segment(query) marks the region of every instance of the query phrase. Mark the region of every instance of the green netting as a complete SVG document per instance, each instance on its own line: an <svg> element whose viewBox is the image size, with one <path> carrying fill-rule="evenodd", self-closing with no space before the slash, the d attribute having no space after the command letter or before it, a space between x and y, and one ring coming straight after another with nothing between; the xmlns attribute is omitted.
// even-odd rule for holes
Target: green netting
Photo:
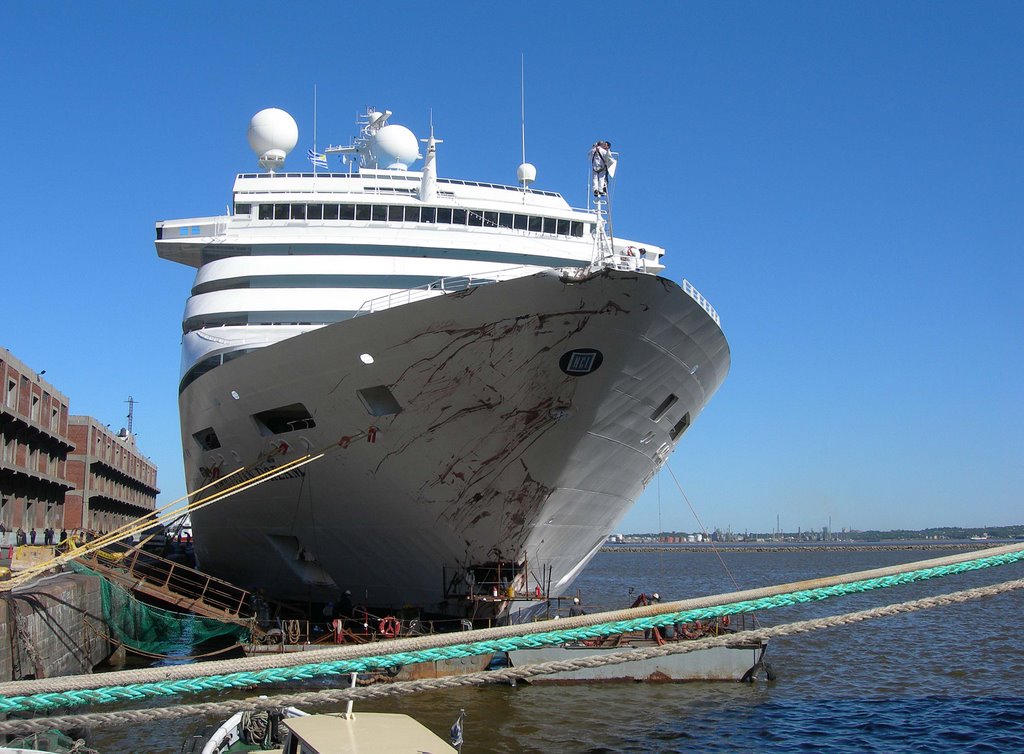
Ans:
<svg viewBox="0 0 1024 754"><path fill-rule="evenodd" d="M1 750L18 749L29 751L51 752L53 754L98 754L95 750L84 746L84 741L71 738L58 730L55 729L36 733L20 738L15 738L0 746L6 747Z"/></svg>
<svg viewBox="0 0 1024 754"><path fill-rule="evenodd" d="M248 631L246 627L213 619L161 609L142 602L126 589L111 582L98 573L75 561L69 564L76 572L97 576L100 580L103 614L109 635L118 642L128 647L148 654L169 655L189 654L192 647L220 637L228 637L240 642L246 640Z"/></svg>

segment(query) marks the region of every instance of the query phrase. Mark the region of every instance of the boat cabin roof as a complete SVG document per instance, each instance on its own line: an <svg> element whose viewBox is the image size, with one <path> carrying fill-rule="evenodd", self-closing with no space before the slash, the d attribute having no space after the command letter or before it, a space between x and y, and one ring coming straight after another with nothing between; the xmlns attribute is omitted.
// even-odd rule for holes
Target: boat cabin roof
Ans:
<svg viewBox="0 0 1024 754"><path fill-rule="evenodd" d="M357 713L349 716L320 714L286 719L281 721L291 732L283 750L284 754L357 754L361 752L393 753L411 754L418 752L433 754L456 752L448 743L411 717L403 714L383 713Z"/></svg>

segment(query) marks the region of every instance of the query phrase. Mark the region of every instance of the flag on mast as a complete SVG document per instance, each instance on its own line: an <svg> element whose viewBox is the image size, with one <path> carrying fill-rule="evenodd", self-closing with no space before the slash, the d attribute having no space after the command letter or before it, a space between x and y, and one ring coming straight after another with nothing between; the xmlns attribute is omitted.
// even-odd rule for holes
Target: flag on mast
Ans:
<svg viewBox="0 0 1024 754"><path fill-rule="evenodd" d="M327 169L328 167L327 158L325 154L316 152L312 149L307 149L307 157L315 168Z"/></svg>

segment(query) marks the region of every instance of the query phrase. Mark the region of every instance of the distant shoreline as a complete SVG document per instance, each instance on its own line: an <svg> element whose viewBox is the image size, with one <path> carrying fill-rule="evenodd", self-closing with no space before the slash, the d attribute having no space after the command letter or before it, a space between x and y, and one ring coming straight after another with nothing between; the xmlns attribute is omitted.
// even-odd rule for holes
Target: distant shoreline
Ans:
<svg viewBox="0 0 1024 754"><path fill-rule="evenodd" d="M919 551L980 550L1004 544L1004 542L987 540L978 542L892 543L808 544L804 545L794 544L754 543L749 544L737 543L725 543L715 546L707 544L683 544L669 545L665 544L611 545L602 546L601 552L631 553L646 552L678 552L691 553L724 552L742 553L747 552L824 552L831 551L840 552L863 551Z"/></svg>

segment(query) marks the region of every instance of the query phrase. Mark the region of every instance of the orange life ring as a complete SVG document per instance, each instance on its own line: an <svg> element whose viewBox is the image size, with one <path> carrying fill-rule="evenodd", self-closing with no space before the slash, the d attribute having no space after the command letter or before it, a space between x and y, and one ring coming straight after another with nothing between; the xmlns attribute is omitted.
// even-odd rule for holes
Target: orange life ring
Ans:
<svg viewBox="0 0 1024 754"><path fill-rule="evenodd" d="M727 628L730 624L730 617L727 615L723 616L722 616L720 621L722 626Z"/></svg>
<svg viewBox="0 0 1024 754"><path fill-rule="evenodd" d="M695 639L700 637L703 632L703 625L699 620L691 624L687 624L683 626L683 634L686 639Z"/></svg>
<svg viewBox="0 0 1024 754"><path fill-rule="evenodd" d="M397 618L393 616L386 616L379 621L379 631L384 637L391 638L395 637L400 633L401 625Z"/></svg>

